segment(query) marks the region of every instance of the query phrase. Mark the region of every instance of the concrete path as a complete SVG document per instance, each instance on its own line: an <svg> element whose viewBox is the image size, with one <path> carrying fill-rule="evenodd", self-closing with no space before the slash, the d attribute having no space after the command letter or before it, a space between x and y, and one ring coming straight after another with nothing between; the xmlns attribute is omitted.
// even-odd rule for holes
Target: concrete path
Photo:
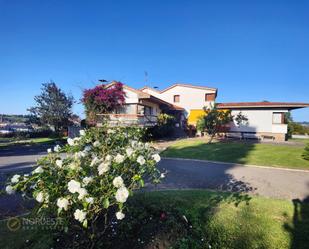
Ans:
<svg viewBox="0 0 309 249"><path fill-rule="evenodd" d="M159 164L160 170L166 172L166 176L158 188L163 189L196 188L201 189L206 188L250 193L270 197L285 199L304 199L309 196L309 171L280 169L274 168L245 166L229 163L216 163L199 160L181 159L170 159L164 158Z"/></svg>

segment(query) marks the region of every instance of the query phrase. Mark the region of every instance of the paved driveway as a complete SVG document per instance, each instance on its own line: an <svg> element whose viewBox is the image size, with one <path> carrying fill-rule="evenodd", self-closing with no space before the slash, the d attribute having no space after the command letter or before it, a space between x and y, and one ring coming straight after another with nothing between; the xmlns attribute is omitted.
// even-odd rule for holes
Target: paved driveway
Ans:
<svg viewBox="0 0 309 249"><path fill-rule="evenodd" d="M304 199L309 196L309 171L304 171L256 167L247 166L232 164L207 162L198 160L176 159L168 159L164 158L158 165L161 171L166 172L166 176L158 187L148 186L149 189L201 189L205 188L219 190L223 190L250 193L265 196L292 200L293 199ZM46 147L30 148L25 148L16 148L15 151L0 151L0 188L3 188L6 179L8 174L12 174L17 171L22 171L26 172L31 170L31 167L40 156L46 154ZM25 208L19 196L0 196L0 217L9 216L17 212L21 212Z"/></svg>
<svg viewBox="0 0 309 249"><path fill-rule="evenodd" d="M205 188L243 192L251 193L268 197L272 197L286 199L304 199L309 196L309 171L293 170L271 168L247 166L232 164L207 162L198 160L180 159L163 159L159 164L159 168L167 173L163 181L157 188L164 189L193 188Z"/></svg>

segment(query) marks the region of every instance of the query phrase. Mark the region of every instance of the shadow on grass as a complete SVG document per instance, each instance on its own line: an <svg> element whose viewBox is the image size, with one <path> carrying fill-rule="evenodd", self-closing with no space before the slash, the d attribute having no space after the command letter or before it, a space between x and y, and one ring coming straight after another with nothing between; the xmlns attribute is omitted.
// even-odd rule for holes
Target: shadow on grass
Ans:
<svg viewBox="0 0 309 249"><path fill-rule="evenodd" d="M291 245L290 249L308 249L309 247L309 196L302 201L298 199L294 199L293 201L294 209L293 218L293 222L292 224L286 223L283 227L290 233L291 239Z"/></svg>
<svg viewBox="0 0 309 249"><path fill-rule="evenodd" d="M222 202L232 204L236 207L241 203L249 204L251 197L237 193L202 191L194 191L188 190L186 191L162 191L147 193L139 193L130 200L126 212L126 222L122 222L117 226L112 226L108 233L108 238L103 239L104 248L116 248L120 249L129 248L157 249L176 248L208 248L216 243L209 233L206 228Z"/></svg>

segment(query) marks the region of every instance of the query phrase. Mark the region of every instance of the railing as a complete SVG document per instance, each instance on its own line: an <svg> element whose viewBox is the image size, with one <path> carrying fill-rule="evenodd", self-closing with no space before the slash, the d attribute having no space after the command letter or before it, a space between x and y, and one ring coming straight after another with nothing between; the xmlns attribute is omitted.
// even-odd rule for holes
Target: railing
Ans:
<svg viewBox="0 0 309 249"><path fill-rule="evenodd" d="M105 122L106 122L110 125L114 126L121 125L129 125L148 126L153 126L156 124L157 120L157 116L152 115L134 114L98 114L99 118L100 117L98 122L99 124Z"/></svg>

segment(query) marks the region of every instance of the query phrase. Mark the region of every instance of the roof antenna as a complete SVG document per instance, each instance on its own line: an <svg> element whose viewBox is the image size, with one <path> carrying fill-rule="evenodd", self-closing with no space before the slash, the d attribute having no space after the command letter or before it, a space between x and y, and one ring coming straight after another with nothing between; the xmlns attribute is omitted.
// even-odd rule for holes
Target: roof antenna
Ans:
<svg viewBox="0 0 309 249"><path fill-rule="evenodd" d="M145 79L145 83L147 86L148 78L148 72L146 71L144 71Z"/></svg>

